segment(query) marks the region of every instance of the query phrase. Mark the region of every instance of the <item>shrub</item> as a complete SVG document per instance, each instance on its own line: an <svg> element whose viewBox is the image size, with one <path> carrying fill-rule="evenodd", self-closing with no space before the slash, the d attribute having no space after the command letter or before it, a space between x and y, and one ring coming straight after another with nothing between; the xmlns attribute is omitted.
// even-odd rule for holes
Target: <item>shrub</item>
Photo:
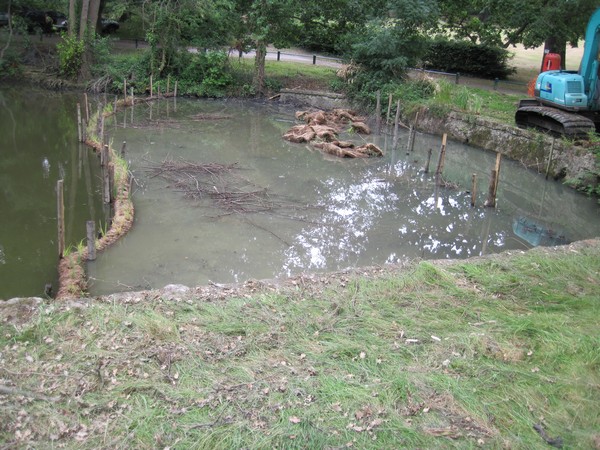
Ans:
<svg viewBox="0 0 600 450"><path fill-rule="evenodd" d="M85 50L85 42L74 36L70 36L65 33L62 36L62 42L57 43L57 48L59 57L60 71L61 75L70 78L76 78L78 75L83 62L83 54Z"/></svg>
<svg viewBox="0 0 600 450"><path fill-rule="evenodd" d="M508 66L508 61L510 57L510 53L505 49L493 46L476 44L466 41L449 40L444 38L438 38L430 42L429 46L424 58L424 66L429 69L438 70L447 72L468 74L485 78L498 78L503 79L515 72L514 68Z"/></svg>

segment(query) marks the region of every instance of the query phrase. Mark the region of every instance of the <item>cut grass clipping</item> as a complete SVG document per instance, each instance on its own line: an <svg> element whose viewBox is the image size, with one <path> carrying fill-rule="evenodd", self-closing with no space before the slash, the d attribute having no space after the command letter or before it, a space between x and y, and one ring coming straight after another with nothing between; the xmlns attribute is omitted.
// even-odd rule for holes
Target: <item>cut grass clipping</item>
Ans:
<svg viewBox="0 0 600 450"><path fill-rule="evenodd" d="M598 448L600 440L600 343L598 325L600 290L600 241L589 241L555 249L542 249L457 263L419 263L400 270L385 269L293 280L278 290L254 282L255 289L230 290L213 287L215 295L201 295L198 289L182 297L158 292L127 294L80 303L25 302L1 306L0 361L0 441L2 448L165 448L198 449L231 448L437 448L441 447L540 448L563 445L568 448Z"/></svg>

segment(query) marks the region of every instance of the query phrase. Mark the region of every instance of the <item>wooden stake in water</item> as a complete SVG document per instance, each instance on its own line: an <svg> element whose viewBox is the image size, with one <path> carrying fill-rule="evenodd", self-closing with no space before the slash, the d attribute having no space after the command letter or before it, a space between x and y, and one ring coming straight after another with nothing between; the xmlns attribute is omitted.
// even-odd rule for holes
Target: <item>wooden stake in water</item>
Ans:
<svg viewBox="0 0 600 450"><path fill-rule="evenodd" d="M58 237L58 252L59 258L63 258L65 247L65 236L64 213L64 191L63 180L57 180L57 215Z"/></svg>
<svg viewBox="0 0 600 450"><path fill-rule="evenodd" d="M547 180L549 176L550 167L552 162L553 154L555 143L555 138L553 137L551 146L550 153L548 160L545 176L546 181Z"/></svg>
<svg viewBox="0 0 600 450"><path fill-rule="evenodd" d="M153 96L153 75L150 75L150 98L154 97Z"/></svg>
<svg viewBox="0 0 600 450"><path fill-rule="evenodd" d="M84 93L84 103L86 119L86 124L89 123L89 105L87 93Z"/></svg>
<svg viewBox="0 0 600 450"><path fill-rule="evenodd" d="M108 202L112 204L113 203L114 203L115 198L114 191L115 193L114 186L114 168L115 168L113 164L109 164L108 169Z"/></svg>
<svg viewBox="0 0 600 450"><path fill-rule="evenodd" d="M381 133L381 91L377 91L376 104L376 110L375 115L376 113L376 125L377 133Z"/></svg>
<svg viewBox="0 0 600 450"><path fill-rule="evenodd" d="M93 221L86 221L87 247L88 251L87 260L92 261L96 259L96 248L95 243L96 239L95 222Z"/></svg>
<svg viewBox="0 0 600 450"><path fill-rule="evenodd" d="M407 150L407 154L413 151L416 133L416 127L418 120L419 116L419 112L417 111L414 122L411 126L410 128L409 145Z"/></svg>
<svg viewBox="0 0 600 450"><path fill-rule="evenodd" d="M175 80L174 96L174 97L178 97L177 96L178 80Z"/></svg>
<svg viewBox="0 0 600 450"><path fill-rule="evenodd" d="M77 103L77 114L78 134L78 138L79 142L83 142L82 131L82 123L81 112L81 108L79 103Z"/></svg>
<svg viewBox="0 0 600 450"><path fill-rule="evenodd" d="M397 108L395 117L394 132L393 143L392 148L395 149L397 148L399 136L398 135L399 120L400 112L400 102L398 99L397 104Z"/></svg>
<svg viewBox="0 0 600 450"><path fill-rule="evenodd" d="M101 114L100 119L101 117L100 124L100 139L101 145L104 145L104 137L105 139L104 132L105 118L103 114Z"/></svg>
<svg viewBox="0 0 600 450"><path fill-rule="evenodd" d="M121 151L121 157L125 158L126 148L126 141L123 141Z"/></svg>
<svg viewBox="0 0 600 450"><path fill-rule="evenodd" d="M389 94L388 101L388 106L386 120L386 125L389 125L390 123L391 110L393 98L392 94Z"/></svg>
<svg viewBox="0 0 600 450"><path fill-rule="evenodd" d="M494 188L494 195L495 197L497 193L498 181L499 181L501 164L502 154L498 152L496 158L495 166L496 176L496 180Z"/></svg>
<svg viewBox="0 0 600 450"><path fill-rule="evenodd" d="M443 171L444 166L446 149L447 139L447 135L445 132L442 137L442 142L440 150L440 154L436 171L436 175L441 175Z"/></svg>
<svg viewBox="0 0 600 450"><path fill-rule="evenodd" d="M166 94L168 97L170 86L170 73L167 78L167 81Z"/></svg>
<svg viewBox="0 0 600 450"><path fill-rule="evenodd" d="M125 78L124 81L124 85L123 83L124 88L123 90L124 96L124 101L126 106L127 102L127 82Z"/></svg>
<svg viewBox="0 0 600 450"><path fill-rule="evenodd" d="M430 163L432 154L432 150L430 147L428 150L428 154L427 161L426 165L424 169L424 173L428 173L429 171Z"/></svg>
<svg viewBox="0 0 600 450"><path fill-rule="evenodd" d="M497 172L494 168L491 172L491 176L490 181L488 192L488 197L483 206L490 207L496 207L496 196L497 176Z"/></svg>
<svg viewBox="0 0 600 450"><path fill-rule="evenodd" d="M408 155L410 151L411 146L412 148L411 142L413 138L413 133L414 129L412 123L409 128L409 135L407 143L406 154Z"/></svg>
<svg viewBox="0 0 600 450"><path fill-rule="evenodd" d="M474 172L472 175L471 200L471 206L473 207L475 206L476 196L476 190L477 186L476 179L476 175Z"/></svg>

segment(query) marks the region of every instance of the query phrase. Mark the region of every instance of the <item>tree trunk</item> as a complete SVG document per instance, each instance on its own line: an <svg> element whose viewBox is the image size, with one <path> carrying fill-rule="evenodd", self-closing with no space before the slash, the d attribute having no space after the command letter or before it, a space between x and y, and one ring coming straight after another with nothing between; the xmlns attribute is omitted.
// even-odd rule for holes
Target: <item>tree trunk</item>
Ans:
<svg viewBox="0 0 600 450"><path fill-rule="evenodd" d="M266 51L267 53L266 44L264 41L259 41L256 48L255 65L254 78L253 82L256 92L257 96L263 96L265 93L265 69Z"/></svg>
<svg viewBox="0 0 600 450"><path fill-rule="evenodd" d="M98 28L97 29L99 18L100 0L90 0L89 12L88 19L88 25L93 32L97 32Z"/></svg>
<svg viewBox="0 0 600 450"><path fill-rule="evenodd" d="M82 0L82 7L80 19L79 37L80 41L86 37L89 12L90 0Z"/></svg>
<svg viewBox="0 0 600 450"><path fill-rule="evenodd" d="M70 37L74 37L76 34L76 25L75 27L76 21L75 15L76 13L76 0L70 0L69 3L68 29L68 33Z"/></svg>

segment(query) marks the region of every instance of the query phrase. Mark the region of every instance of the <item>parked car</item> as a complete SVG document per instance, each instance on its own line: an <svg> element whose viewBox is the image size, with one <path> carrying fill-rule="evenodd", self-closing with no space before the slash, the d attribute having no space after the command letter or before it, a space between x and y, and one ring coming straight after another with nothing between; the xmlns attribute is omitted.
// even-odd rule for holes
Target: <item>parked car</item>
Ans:
<svg viewBox="0 0 600 450"><path fill-rule="evenodd" d="M26 9L19 13L19 15L24 18L29 32L33 32L37 29L41 30L44 33L49 33L56 32L67 29L67 17L63 14L57 11L45 10Z"/></svg>
<svg viewBox="0 0 600 450"><path fill-rule="evenodd" d="M117 21L111 19L105 18L101 18L101 33L104 34L111 34L115 32L119 29L120 25Z"/></svg>

